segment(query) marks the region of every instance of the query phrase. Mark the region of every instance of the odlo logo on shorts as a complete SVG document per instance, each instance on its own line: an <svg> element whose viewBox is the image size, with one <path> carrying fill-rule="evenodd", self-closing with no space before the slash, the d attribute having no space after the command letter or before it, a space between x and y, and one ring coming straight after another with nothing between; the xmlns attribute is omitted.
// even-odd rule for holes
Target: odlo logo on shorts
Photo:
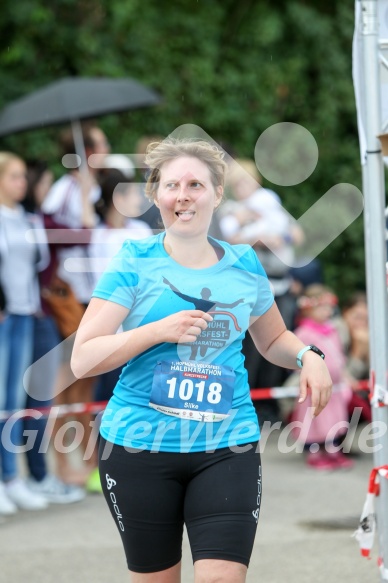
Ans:
<svg viewBox="0 0 388 583"><path fill-rule="evenodd" d="M257 481L258 486L257 503L257 509L253 510L252 514L256 521L258 524L258 520L260 511L261 497L262 485L262 480L261 465L259 468L259 477Z"/></svg>
<svg viewBox="0 0 388 583"><path fill-rule="evenodd" d="M110 478L111 477L107 474L106 473L106 478L107 486L108 490L111 490L112 487L116 485L116 481Z"/></svg>
<svg viewBox="0 0 388 583"><path fill-rule="evenodd" d="M117 500L115 495L114 492L110 492L110 498L112 502L114 511L116 515L119 527L122 532L124 532L124 526L122 520L122 515L119 508L117 504ZM116 486L116 481L113 479L107 474L106 473L106 477L107 489L111 491L112 487Z"/></svg>

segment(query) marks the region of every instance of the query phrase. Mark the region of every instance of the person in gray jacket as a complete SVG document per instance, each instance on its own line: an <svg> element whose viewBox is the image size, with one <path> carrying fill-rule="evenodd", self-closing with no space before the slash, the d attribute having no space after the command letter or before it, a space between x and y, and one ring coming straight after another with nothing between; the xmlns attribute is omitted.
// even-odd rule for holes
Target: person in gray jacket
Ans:
<svg viewBox="0 0 388 583"><path fill-rule="evenodd" d="M24 407L25 399L24 382L26 382L25 374L31 362L33 335L33 316L40 308L39 286L36 273L46 266L48 259L48 251L46 243L38 243L38 238L34 236L34 230L39 228L39 234L44 233L38 216L25 212L20 203L25 196L27 185L25 164L17 155L7 152L0 152L0 284L2 291L2 303L0 307L0 411L11 411ZM12 417L0 425L0 514L7 515L15 513L18 508L30 510L39 510L47 507L47 502L39 495L31 491L23 480L18 477L16 446L22 443L22 422Z"/></svg>

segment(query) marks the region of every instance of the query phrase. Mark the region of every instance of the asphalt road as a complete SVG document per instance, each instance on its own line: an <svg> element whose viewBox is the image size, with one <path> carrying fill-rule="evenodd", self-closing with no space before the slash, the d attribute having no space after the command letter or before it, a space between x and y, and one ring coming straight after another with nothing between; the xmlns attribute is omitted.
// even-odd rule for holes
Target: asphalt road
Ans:
<svg viewBox="0 0 388 583"><path fill-rule="evenodd" d="M360 557L357 543L351 536L356 527L365 498L369 472L373 464L372 455L358 451L364 447L357 436L351 448L355 456L355 468L346 471L318 472L306 467L301 454L279 452L279 434L275 432L268 439L263 452L263 502L255 544L247 579L248 583L376 583L380 581L376 560L377 554L377 541L373 553L373 560L369 561ZM114 583L128 583L129 579L119 536L104 500L101 495L89 495L85 500L77 504L62 506L54 505L41 512L21 512L0 522L0 583L6 583ZM182 583L193 583L193 570L188 542L185 537L183 546Z"/></svg>

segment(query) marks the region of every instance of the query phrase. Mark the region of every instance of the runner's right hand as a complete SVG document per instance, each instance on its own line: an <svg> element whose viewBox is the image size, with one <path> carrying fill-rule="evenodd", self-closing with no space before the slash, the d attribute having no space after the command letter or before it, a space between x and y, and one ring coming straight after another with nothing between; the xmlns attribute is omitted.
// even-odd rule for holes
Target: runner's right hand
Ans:
<svg viewBox="0 0 388 583"><path fill-rule="evenodd" d="M157 336L160 338L159 342L182 343L186 343L195 342L202 331L206 329L208 325L213 319L209 314L200 310L184 310L163 318L155 323Z"/></svg>

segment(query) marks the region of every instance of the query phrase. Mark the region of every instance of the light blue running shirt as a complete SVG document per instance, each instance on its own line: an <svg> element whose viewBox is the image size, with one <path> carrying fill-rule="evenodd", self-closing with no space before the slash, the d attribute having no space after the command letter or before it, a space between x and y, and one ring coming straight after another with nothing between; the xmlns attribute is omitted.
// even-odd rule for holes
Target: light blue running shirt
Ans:
<svg viewBox="0 0 388 583"><path fill-rule="evenodd" d="M223 447L234 447L258 440L260 435L256 412L251 401L247 375L241 350L250 317L263 315L272 305L274 300L267 277L250 245L232 245L208 237L211 243L222 248L225 253L217 264L205 269L189 269L175 262L167 253L163 244L165 232L139 241L126 241L98 283L92 296L117 303L131 310L122 325L124 332L161 319L180 311L197 309L209 312L214 319L198 337L196 343L186 344L160 343L133 358L125 365L102 418L100 432L105 439L119 445L142 450L177 452L211 451Z"/></svg>

